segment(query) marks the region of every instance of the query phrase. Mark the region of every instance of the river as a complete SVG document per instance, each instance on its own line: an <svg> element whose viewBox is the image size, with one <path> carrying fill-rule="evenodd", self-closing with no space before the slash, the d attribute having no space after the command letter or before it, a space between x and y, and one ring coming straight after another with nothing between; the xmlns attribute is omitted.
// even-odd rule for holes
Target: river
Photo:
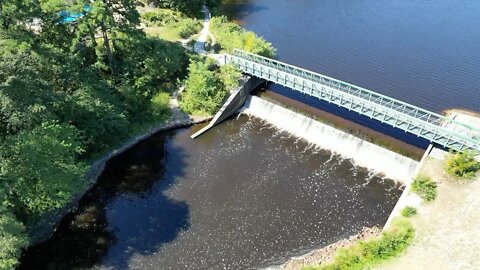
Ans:
<svg viewBox="0 0 480 270"><path fill-rule="evenodd" d="M195 140L190 139L192 129L183 129L154 136L111 161L97 184L82 200L80 209L66 217L53 237L45 243L31 248L22 261L22 269L209 269L249 269L285 261L289 257L331 243L355 233L363 226L371 226L384 223L400 194L399 186L390 180L383 179L328 152L314 147L253 118L242 116L237 119L229 120Z"/></svg>
<svg viewBox="0 0 480 270"><path fill-rule="evenodd" d="M413 0L404 1L396 0L359 0L355 1L339 0L231 0L234 4L232 8L234 16L244 27L257 33L273 44L278 51L278 58L283 61L376 91L400 100L437 112L450 108L463 108L480 111L480 0L445 0L435 1Z"/></svg>
<svg viewBox="0 0 480 270"><path fill-rule="evenodd" d="M252 269L285 261L289 257L331 243L358 231L362 227L384 223L402 191L397 185L326 151L317 149L256 119L241 116L221 124L195 141L190 139L191 128L157 134L109 162L97 185L82 198L78 211L67 215L51 239L29 249L22 259L22 269ZM480 83L478 68L480 64L480 1L411 1L271 0L251 1L237 1L234 7L236 18L246 27L262 35L276 47L281 60L368 88L437 112L452 107L479 110L480 92L477 87ZM273 84L271 90L289 95L289 91Z"/></svg>

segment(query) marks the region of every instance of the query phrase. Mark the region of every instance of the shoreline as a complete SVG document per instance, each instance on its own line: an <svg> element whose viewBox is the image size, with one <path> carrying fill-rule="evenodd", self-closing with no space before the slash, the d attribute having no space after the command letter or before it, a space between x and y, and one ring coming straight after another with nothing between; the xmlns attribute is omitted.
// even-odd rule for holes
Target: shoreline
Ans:
<svg viewBox="0 0 480 270"><path fill-rule="evenodd" d="M86 185L84 189L73 195L71 201L65 206L45 215L40 221L28 228L28 232L31 237L31 246L38 244L47 240L55 233L56 229L64 216L71 212L76 210L79 202L84 195L94 186L104 170L108 161L130 149L139 143L159 133L177 129L189 127L193 125L204 123L208 121L212 118L211 116L205 117L190 117L186 119L179 119L172 114L172 118L164 123L158 124L144 132L128 138L119 146L114 149L107 152L100 157L91 162L87 171L84 176L86 180Z"/></svg>
<svg viewBox="0 0 480 270"><path fill-rule="evenodd" d="M303 255L295 257L291 257L288 261L280 265L276 266L272 266L262 269L267 270L294 270L301 269L306 266L313 265L325 265L332 261L335 256L338 249L348 247L354 244L358 240L365 240L370 238L379 236L382 230L377 226L372 227L364 227L357 233L353 235L326 246L314 249Z"/></svg>

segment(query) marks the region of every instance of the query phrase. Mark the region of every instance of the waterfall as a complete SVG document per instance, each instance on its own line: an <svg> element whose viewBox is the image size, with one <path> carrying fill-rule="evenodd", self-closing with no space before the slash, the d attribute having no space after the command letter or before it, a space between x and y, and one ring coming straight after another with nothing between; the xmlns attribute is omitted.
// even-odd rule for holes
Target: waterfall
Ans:
<svg viewBox="0 0 480 270"><path fill-rule="evenodd" d="M354 164L383 174L388 178L403 182L412 177L414 171L418 162L397 153L374 144L315 120L299 113L297 113L255 96L250 96L242 109L242 113L248 114L266 121L274 125L278 128L299 137L324 149L329 150L346 158L351 159Z"/></svg>

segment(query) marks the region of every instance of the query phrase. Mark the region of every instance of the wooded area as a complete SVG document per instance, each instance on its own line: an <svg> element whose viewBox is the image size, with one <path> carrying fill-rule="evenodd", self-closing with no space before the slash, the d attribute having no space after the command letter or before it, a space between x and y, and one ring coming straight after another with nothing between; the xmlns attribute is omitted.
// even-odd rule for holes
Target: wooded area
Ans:
<svg viewBox="0 0 480 270"><path fill-rule="evenodd" d="M195 57L178 43L170 42L144 32L141 26L150 22L171 25L156 17L170 13L157 9L141 18L137 5L142 4L151 10L155 7L174 10L170 14L182 19L172 25L187 37L200 29L198 19L204 0L159 0L147 1L119 0L43 0L39 1L21 0L0 0L0 269L15 269L22 252L30 243L29 227L70 202L74 194L85 191L86 183L84 176L92 160L153 123L165 121L170 115L168 104L169 96L185 80L186 90L182 96L181 107L186 113L213 114L229 90L237 83L240 73L232 67L219 68L202 58ZM219 37L220 45L226 45L228 36L243 39L242 48L254 41L264 52L272 47L260 38L236 28L235 34ZM75 20L65 20L65 16L74 14ZM206 3L214 8L217 1L211 0ZM223 17L220 22L230 26Z"/></svg>
<svg viewBox="0 0 480 270"><path fill-rule="evenodd" d="M74 193L81 191L85 184L84 175L89 160L117 144L143 125L164 120L169 116L168 108L157 108L169 105L158 101L158 97L175 89L179 80L185 76L189 58L185 49L179 45L148 36L139 28L140 20L134 1L126 0L65 1L49 0L38 1L22 0L8 0L0 2L0 269L14 269L21 252L29 243L26 228L40 219L45 214L67 204ZM197 12L203 1L171 0L157 3L191 14ZM62 22L62 13L83 14L79 19L68 23Z"/></svg>

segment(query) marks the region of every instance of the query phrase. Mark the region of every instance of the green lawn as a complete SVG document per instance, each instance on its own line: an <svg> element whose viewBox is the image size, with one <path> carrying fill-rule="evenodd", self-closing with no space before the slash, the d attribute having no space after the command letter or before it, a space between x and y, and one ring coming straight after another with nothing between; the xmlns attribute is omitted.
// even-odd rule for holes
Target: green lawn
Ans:
<svg viewBox="0 0 480 270"><path fill-rule="evenodd" d="M145 27L144 30L147 34L169 41L174 42L179 41L181 38L179 34L179 32L177 28L173 28L165 26L159 27L153 26L155 27Z"/></svg>

